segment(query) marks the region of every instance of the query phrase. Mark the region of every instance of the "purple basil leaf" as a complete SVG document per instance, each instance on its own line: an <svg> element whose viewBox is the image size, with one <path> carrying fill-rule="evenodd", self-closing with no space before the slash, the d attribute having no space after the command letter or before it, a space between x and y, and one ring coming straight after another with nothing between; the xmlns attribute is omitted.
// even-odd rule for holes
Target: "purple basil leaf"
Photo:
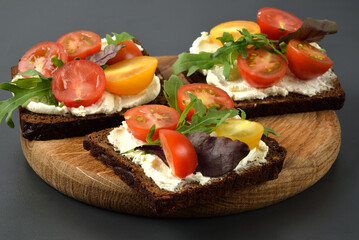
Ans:
<svg viewBox="0 0 359 240"><path fill-rule="evenodd" d="M199 131L195 131L186 135L193 145L197 154L198 160L198 165L196 171L202 173L202 175L209 177L219 177L233 170L243 158L247 156L250 150L247 144L242 142L238 140L234 140L234 141L229 138L223 137L212 137L208 134L204 132Z"/></svg>
<svg viewBox="0 0 359 240"><path fill-rule="evenodd" d="M337 32L338 30L337 24L335 22L327 20L318 20L311 18L307 18L303 23L301 27L296 31L292 33L290 33L280 38L279 42L283 42L288 43L291 39L295 39L302 40L309 42L318 42L323 39L325 35L329 34L333 34Z"/></svg>
<svg viewBox="0 0 359 240"><path fill-rule="evenodd" d="M156 155L168 166L168 162L167 161L163 150L161 146L159 145L143 145L135 148L135 150L141 150L143 151L152 153Z"/></svg>
<svg viewBox="0 0 359 240"><path fill-rule="evenodd" d="M115 57L118 51L124 47L126 46L123 44L115 45L117 44L109 44L111 45L107 45L103 50L88 57L86 59L94 62L101 66L101 65L105 65L107 61Z"/></svg>

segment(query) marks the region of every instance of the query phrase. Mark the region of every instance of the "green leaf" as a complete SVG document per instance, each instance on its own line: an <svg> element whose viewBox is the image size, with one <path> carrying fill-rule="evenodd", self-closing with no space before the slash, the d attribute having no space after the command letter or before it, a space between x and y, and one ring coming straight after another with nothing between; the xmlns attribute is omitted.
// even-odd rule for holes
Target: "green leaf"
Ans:
<svg viewBox="0 0 359 240"><path fill-rule="evenodd" d="M123 32L119 34L112 32L112 33L114 37L114 39L109 35L107 33L106 38L107 42L109 45L112 44L116 44L126 40L133 40L134 36L131 35L125 32Z"/></svg>
<svg viewBox="0 0 359 240"><path fill-rule="evenodd" d="M190 102L185 108L182 113L181 112L180 118L177 124L177 128L182 126L185 125L186 121L186 118L188 113L194 105L199 99L194 95L190 93L186 93L186 95L190 97Z"/></svg>
<svg viewBox="0 0 359 240"><path fill-rule="evenodd" d="M240 108L238 108L241 113L241 119L246 119L246 115L245 111Z"/></svg>
<svg viewBox="0 0 359 240"><path fill-rule="evenodd" d="M48 104L56 105L57 102L53 95L51 88L52 82L45 78L45 80L39 78L41 82L37 80L29 80L34 82L33 87L29 89L27 88L22 88L12 83L0 83L0 89L12 92L15 95L11 98L0 102L0 124L3 118L7 115L6 122L9 127L13 128L14 124L12 120L12 112L20 106L25 106L27 102L31 99L35 99L38 101L44 101ZM23 80L20 85L24 85Z"/></svg>
<svg viewBox="0 0 359 240"><path fill-rule="evenodd" d="M148 142L144 145L159 145L160 143L160 141L161 140L157 139L153 141L152 138L155 132L156 126L154 123L149 130L149 131L146 137L146 142Z"/></svg>
<svg viewBox="0 0 359 240"><path fill-rule="evenodd" d="M21 78L14 81L11 83L13 84L20 88L29 89L37 86L38 83L44 81L40 78Z"/></svg>
<svg viewBox="0 0 359 240"><path fill-rule="evenodd" d="M20 73L17 74L24 76L38 76L43 80L48 80L48 78L46 78L43 74L39 72L34 69L29 69L24 72Z"/></svg>
<svg viewBox="0 0 359 240"><path fill-rule="evenodd" d="M184 134L187 134L196 131L202 131L207 133L211 133L213 131L222 123L227 119L235 116L239 114L238 110L232 108L230 109L226 109L218 110L214 107L211 107L204 116L202 116L197 112L192 116L191 120L191 124L187 124L180 127L176 129L178 131Z"/></svg>
<svg viewBox="0 0 359 240"><path fill-rule="evenodd" d="M171 77L166 81L164 81L164 94L167 101L170 107L174 108L180 115L181 113L181 111L179 109L177 99L177 92L179 88L183 86L183 84L179 77L175 75L171 75Z"/></svg>
<svg viewBox="0 0 359 240"><path fill-rule="evenodd" d="M272 134L279 137L281 136L278 134L272 129L268 127L264 126L264 131L263 135L268 136L268 133Z"/></svg>
<svg viewBox="0 0 359 240"><path fill-rule="evenodd" d="M172 69L174 74L178 74L185 71L188 71L187 77L191 75L196 71L200 69L209 69L213 67L213 66L221 63L221 59L212 59L211 57L211 53L203 52L202 52L198 54L184 53L179 54L177 61L173 64Z"/></svg>
<svg viewBox="0 0 359 240"><path fill-rule="evenodd" d="M222 42L223 45L225 42L233 42L234 40L233 35L227 32L224 32L222 36L223 37L220 37L216 38Z"/></svg>
<svg viewBox="0 0 359 240"><path fill-rule="evenodd" d="M54 57L52 58L51 59L51 60L54 64L56 67L60 68L65 64L62 60L55 57Z"/></svg>

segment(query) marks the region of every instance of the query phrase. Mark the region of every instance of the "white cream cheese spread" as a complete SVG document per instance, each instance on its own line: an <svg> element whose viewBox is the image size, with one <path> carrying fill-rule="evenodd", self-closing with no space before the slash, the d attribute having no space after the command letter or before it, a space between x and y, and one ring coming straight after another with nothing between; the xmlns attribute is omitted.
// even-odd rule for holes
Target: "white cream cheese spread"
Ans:
<svg viewBox="0 0 359 240"><path fill-rule="evenodd" d="M160 80L158 76L154 75L153 79L149 86L138 94L129 96L118 96L105 91L102 97L94 104L90 106L86 107L81 106L77 108L72 108L64 106L62 107L31 101L25 108L32 112L44 114L63 115L70 113L76 116L84 116L92 114L98 114L102 113L107 114L111 114L116 112L120 112L124 108L130 108L136 106L142 105L152 101L157 97L160 92L161 88Z"/></svg>
<svg viewBox="0 0 359 240"><path fill-rule="evenodd" d="M148 103L155 99L159 95L161 88L160 80L158 76L154 75L153 79L149 86L145 89L139 93L135 95L125 96L118 96L111 93L107 91L105 91L102 97L96 103L92 105L87 107L81 106L77 108L73 108L62 106L49 105L39 102L31 101L24 107L30 111L36 113L44 114L61 115L71 114L79 117L83 117L87 115L96 114L112 114L116 112L120 112L124 108L130 108ZM102 40L102 49L108 45L106 40L104 37ZM140 45L136 44L140 51L143 51L143 49ZM13 81L18 79L20 75L16 75L13 80Z"/></svg>
<svg viewBox="0 0 359 240"><path fill-rule="evenodd" d="M255 99L263 99L269 96L285 96L292 92L308 96L313 96L321 92L333 88L332 83L337 77L331 69L330 69L325 73L323 75L313 79L305 81L299 79L288 69L287 73L278 83L271 87L263 89L260 89L252 87L245 81L244 81L236 67L232 70L230 75L229 80L225 80L223 73L223 67L220 65L216 65L211 69L202 71L202 74L206 76L207 83L218 87L226 91L235 101ZM198 53L202 51L210 52L214 52L221 47L217 42L210 38L207 32L202 32L200 37L197 38L193 43L189 53Z"/></svg>
<svg viewBox="0 0 359 240"><path fill-rule="evenodd" d="M156 183L159 188L170 191L176 191L178 190L187 183L196 182L203 185L211 182L214 178L206 177L199 172L190 175L185 178L181 179L172 174L171 170L160 158L153 154L144 154L144 152L140 150L136 150L136 151L123 154L130 159L136 164L142 167L146 176L151 178ZM128 130L127 124L124 120L121 126L112 130L108 136L109 142L113 145L115 150L121 152L125 152L144 144L144 142L135 138ZM262 141L260 141L259 146L250 151L250 153L243 159L239 163L235 169L238 173L252 166L257 166L266 162L265 158L268 151L268 146Z"/></svg>

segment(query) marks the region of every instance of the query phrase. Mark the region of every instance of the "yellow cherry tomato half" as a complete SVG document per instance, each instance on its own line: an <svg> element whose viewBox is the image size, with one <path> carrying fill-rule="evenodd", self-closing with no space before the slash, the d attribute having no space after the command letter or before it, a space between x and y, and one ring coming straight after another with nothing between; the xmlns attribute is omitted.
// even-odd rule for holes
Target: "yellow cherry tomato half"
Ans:
<svg viewBox="0 0 359 240"><path fill-rule="evenodd" d="M260 123L243 119L230 119L225 121L227 122L222 124L216 129L217 136L222 136L230 138L233 140L239 140L247 144L251 150L258 146L260 140L263 134L264 130L264 128Z"/></svg>
<svg viewBox="0 0 359 240"><path fill-rule="evenodd" d="M252 34L256 33L260 33L260 28L258 24L254 22L250 21L231 21L229 22L221 23L210 30L210 35L214 38L222 37L224 32L227 32L233 35L235 41L236 40L242 36L238 31L239 30L243 30L241 29L245 28Z"/></svg>
<svg viewBox="0 0 359 240"><path fill-rule="evenodd" d="M108 91L120 96L133 95L137 94L149 86L153 78L158 62L157 58L146 56L140 56L121 61L112 65L108 67L104 70L106 78L106 88Z"/></svg>

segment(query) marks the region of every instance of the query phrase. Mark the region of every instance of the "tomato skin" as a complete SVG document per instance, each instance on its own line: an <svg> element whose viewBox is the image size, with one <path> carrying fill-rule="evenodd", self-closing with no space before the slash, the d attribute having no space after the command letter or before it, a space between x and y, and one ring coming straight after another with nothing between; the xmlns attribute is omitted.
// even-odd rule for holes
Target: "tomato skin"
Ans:
<svg viewBox="0 0 359 240"><path fill-rule="evenodd" d="M232 21L228 22L225 22L217 25L210 30L210 36L214 38L222 37L223 36L223 32L227 32L233 35L235 41L236 40L242 36L238 31L239 30L243 30L241 29L245 28L252 34L258 33L262 32L258 24L254 22L250 21Z"/></svg>
<svg viewBox="0 0 359 240"><path fill-rule="evenodd" d="M60 102L64 102L65 106L70 107L77 107L82 106L86 107L91 105L95 103L100 99L103 94L105 90L105 86L106 82L104 73L101 67L95 63L91 61L85 60L77 60L68 63L64 65L55 73L52 84L52 90L56 99Z"/></svg>
<svg viewBox="0 0 359 240"><path fill-rule="evenodd" d="M247 144L250 149L251 150L258 146L260 140L263 134L264 130L263 125L258 122L255 122L244 119L228 119L216 129L217 137L221 136L230 138L233 140L238 140L243 142Z"/></svg>
<svg viewBox="0 0 359 240"><path fill-rule="evenodd" d="M115 57L107 61L106 65L111 65L123 60L130 59L134 57L141 56L143 56L142 52L139 49L134 42L130 41L131 40L127 40L119 43L117 45L123 44L126 45L126 46L119 50Z"/></svg>
<svg viewBox="0 0 359 240"><path fill-rule="evenodd" d="M266 7L259 10L257 14L257 23L259 24L262 33L266 34L268 39L279 40L283 36L289 33L294 32L302 26L303 21L294 15L288 12L274 8Z"/></svg>
<svg viewBox="0 0 359 240"><path fill-rule="evenodd" d="M18 73L24 72L29 69L34 69L42 73L45 77L49 77L54 75L54 74L58 69L51 60L51 58L55 57L61 60L66 63L68 55L65 49L62 45L52 42L42 42L37 44L27 51L23 56L20 61L18 65Z"/></svg>
<svg viewBox="0 0 359 240"><path fill-rule="evenodd" d="M117 95L121 96L134 95L140 92L149 86L153 78L158 64L158 60L156 58L148 56L140 56L129 59L124 60L111 65L104 70L106 77L106 89L111 92Z"/></svg>
<svg viewBox="0 0 359 240"><path fill-rule="evenodd" d="M299 79L304 80L309 80L317 77L323 74L333 65L333 61L324 53L319 51L318 49L306 42L297 40L291 40L288 44L287 49L286 56L289 62L289 68Z"/></svg>
<svg viewBox="0 0 359 240"><path fill-rule="evenodd" d="M168 163L170 167L173 174L180 178L184 178L189 175L193 173L196 169L198 162L197 155L193 146L186 136L181 133L174 130L163 129L159 131L159 135L160 141Z"/></svg>
<svg viewBox="0 0 359 240"><path fill-rule="evenodd" d="M64 46L68 54L68 61L72 61L75 58L85 59L88 56L90 56L100 51L101 49L101 40L100 36L95 33L89 31L81 30L77 30L79 31L70 32L63 35L56 42Z"/></svg>
<svg viewBox="0 0 359 240"><path fill-rule="evenodd" d="M243 60L240 54L237 59L238 69L241 75L244 80L253 87L258 88L265 88L273 86L275 83L279 82L282 77L286 74L288 68L288 64L284 58L277 54L271 53L263 49L248 49L247 52L247 58Z"/></svg>
<svg viewBox="0 0 359 240"><path fill-rule="evenodd" d="M234 108L234 102L232 98L223 90L217 87L210 85L202 83L194 83L192 84L188 84L183 86L178 90L177 95L177 100L179 108L182 113L185 108L190 102L190 98L186 94L187 91L197 96L197 98L201 99L203 104L209 109L210 107L215 106L219 110L227 108ZM191 120L192 115L195 113L195 109L193 107L188 113L186 117L187 120Z"/></svg>
<svg viewBox="0 0 359 240"><path fill-rule="evenodd" d="M155 133L153 136L152 140L158 139L160 129L176 129L177 124L180 117L178 112L172 108L162 105L144 105L142 106L135 107L126 111L124 117L127 124L131 132L135 138L145 141L150 128L151 128L154 123L156 126Z"/></svg>

